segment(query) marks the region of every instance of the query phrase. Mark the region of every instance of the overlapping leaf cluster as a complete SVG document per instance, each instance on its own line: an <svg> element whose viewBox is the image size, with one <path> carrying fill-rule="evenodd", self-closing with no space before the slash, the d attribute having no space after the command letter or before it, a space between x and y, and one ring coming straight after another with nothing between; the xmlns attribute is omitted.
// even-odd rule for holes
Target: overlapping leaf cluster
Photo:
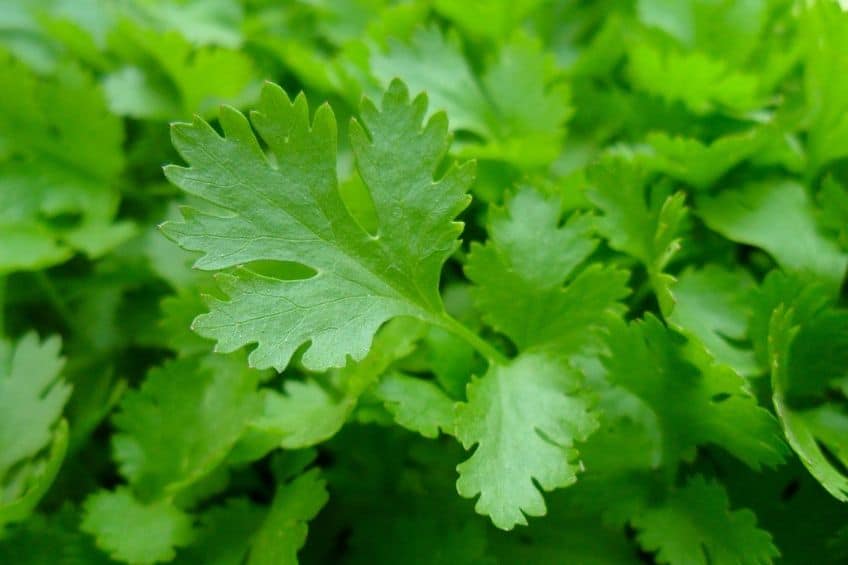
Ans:
<svg viewBox="0 0 848 565"><path fill-rule="evenodd" d="M0 563L611 563L843 563L848 555L848 311L844 289L848 249L848 14L838 2L781 0L481 1L6 0L0 11Z"/></svg>

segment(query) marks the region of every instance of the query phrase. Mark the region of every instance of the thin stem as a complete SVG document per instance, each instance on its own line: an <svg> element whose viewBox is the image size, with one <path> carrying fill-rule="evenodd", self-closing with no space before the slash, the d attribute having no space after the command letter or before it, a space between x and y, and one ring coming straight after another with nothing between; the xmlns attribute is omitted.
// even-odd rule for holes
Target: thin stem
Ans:
<svg viewBox="0 0 848 565"><path fill-rule="evenodd" d="M439 318L439 324L444 328L465 341L491 363L503 365L508 363L508 358L502 353L489 343L456 319L447 314L445 314Z"/></svg>
<svg viewBox="0 0 848 565"><path fill-rule="evenodd" d="M73 313L71 312L66 303L55 287L43 271L39 271L33 274L36 280L50 303L59 315L62 320L69 330L76 332L77 326Z"/></svg>

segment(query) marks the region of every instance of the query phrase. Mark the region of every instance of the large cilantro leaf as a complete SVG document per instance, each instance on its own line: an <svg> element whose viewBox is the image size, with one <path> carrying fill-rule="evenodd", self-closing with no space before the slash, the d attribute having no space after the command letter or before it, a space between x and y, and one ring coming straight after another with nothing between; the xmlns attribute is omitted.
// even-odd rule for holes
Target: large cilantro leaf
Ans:
<svg viewBox="0 0 848 565"><path fill-rule="evenodd" d="M747 509L731 510L727 494L720 484L695 476L683 487L673 492L663 505L646 509L632 521L639 532L636 537L646 550L657 551L657 562L675 565L732 565L757 565L771 562L780 555L768 533L757 527L755 514Z"/></svg>
<svg viewBox="0 0 848 565"><path fill-rule="evenodd" d="M575 214L561 228L559 202L552 198L547 198L532 189L526 188L519 191L504 210L494 209L490 213L489 239L485 245L474 244L465 270L468 276L476 285L472 290L477 306L488 323L511 338L521 349L536 348L555 349L559 355L578 352L597 343L597 335L608 323L609 318L619 315L624 308L617 302L627 295L627 271L593 265L580 273L578 269L599 243L591 237L592 218Z"/></svg>
<svg viewBox="0 0 848 565"><path fill-rule="evenodd" d="M480 496L474 508L481 514L489 515L496 526L502 529L511 529L517 524L527 524L526 516L543 516L547 509L540 489L547 491L573 484L581 467L574 443L585 439L597 428L597 421L589 410L588 402L579 396L579 377L576 371L541 354L529 354L519 357L506 366L495 365L481 378L474 379L468 387L468 401L456 408L455 433L466 449L477 446L471 457L457 467L459 474L457 490L464 497Z"/></svg>
<svg viewBox="0 0 848 565"><path fill-rule="evenodd" d="M379 109L366 100L362 107L362 122L351 123L351 141L359 173L369 190L379 220L376 234L368 234L348 212L338 192L336 176L336 123L329 106L320 106L311 125L306 99L301 95L292 103L278 86L267 84L252 123L272 152L273 161L263 153L246 119L232 108L222 108L221 121L226 137L219 136L209 125L199 120L173 127L173 142L191 167L166 167L166 174L176 185L225 209L219 216L187 210L185 224L169 223L163 229L184 247L204 253L195 266L212 271L260 260L298 262L315 270L314 277L285 281L244 270L221 278L228 300L212 300L212 312L195 320L196 331L218 340L218 350L231 351L250 343L258 344L249 359L255 367L284 369L296 348L309 341L302 363L316 370L343 365L348 354L357 360L365 356L377 327L390 318L406 315L436 322L444 318L438 286L442 264L456 247L461 225L452 220L468 203L466 192L473 173L473 166L452 167L439 181L432 177L448 147L447 121L443 113L435 115L421 128L427 105L424 95L410 101L405 85L393 81Z"/></svg>

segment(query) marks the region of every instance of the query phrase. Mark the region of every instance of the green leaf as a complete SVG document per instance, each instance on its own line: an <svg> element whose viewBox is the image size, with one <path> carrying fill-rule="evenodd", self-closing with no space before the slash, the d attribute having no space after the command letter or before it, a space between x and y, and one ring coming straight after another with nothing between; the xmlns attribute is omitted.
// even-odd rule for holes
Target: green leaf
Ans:
<svg viewBox="0 0 848 565"><path fill-rule="evenodd" d="M799 327L793 324L793 311L782 305L775 309L770 319L768 339L772 389L774 406L790 446L799 456L804 465L829 493L842 502L848 501L848 477L830 462L820 446L815 433L817 425L811 426L805 414L796 412L788 403L786 397L786 390L789 378L790 352L794 341L798 335Z"/></svg>
<svg viewBox="0 0 848 565"><path fill-rule="evenodd" d="M486 322L512 339L521 349L540 348L555 350L559 356L578 352L599 344L598 334L604 331L610 318L621 314L624 308L618 301L627 295L626 283L628 275L626 271L594 265L580 272L579 268L599 243L591 236L592 218L574 214L561 228L559 202L552 198L546 198L534 190L526 188L519 191L503 210L495 209L490 211L489 239L485 245L473 244L465 272L476 285L472 291L477 306Z"/></svg>
<svg viewBox="0 0 848 565"><path fill-rule="evenodd" d="M174 563L188 565L202 563L210 565L241 565L249 550L251 539L261 525L265 515L262 508L243 498L233 498L209 509L200 516L195 540L189 548L179 554Z"/></svg>
<svg viewBox="0 0 848 565"><path fill-rule="evenodd" d="M724 60L699 52L682 53L672 48L662 48L643 40L630 49L628 70L630 79L634 87L669 103L682 103L692 113L700 115L718 112L738 113L752 111L763 103L758 88L757 75L749 74L730 67Z"/></svg>
<svg viewBox="0 0 848 565"><path fill-rule="evenodd" d="M649 551L656 551L657 562L675 565L733 565L755 565L770 563L780 555L769 534L757 527L755 514L748 509L731 510L727 494L720 484L695 476L683 487L672 492L661 506L649 508L633 519L633 525L639 530L637 537L642 547Z"/></svg>
<svg viewBox="0 0 848 565"><path fill-rule="evenodd" d="M745 380L731 369L717 364L698 342L688 342L662 325L655 317L648 315L645 319L615 328L609 338L610 355L605 361L609 380L638 396L656 414L661 432L665 464L674 467L679 459L692 460L697 445L712 443L722 447L754 469L775 465L783 460L785 451L776 422L769 412L758 406Z"/></svg>
<svg viewBox="0 0 848 565"><path fill-rule="evenodd" d="M251 427L270 438L274 438L273 442L287 449L297 449L311 446L327 440L338 432L348 419L363 392L370 388L392 364L410 353L421 335L422 327L416 319L398 318L389 322L378 332L368 354L359 362L350 361L344 368L332 371L328 380L308 379L304 381L288 380L283 385L283 395L272 389L264 389L264 409L261 417L253 422Z"/></svg>
<svg viewBox="0 0 848 565"><path fill-rule="evenodd" d="M800 19L801 29L799 40L802 46L804 65L804 91L806 99L805 109L808 121L808 144L810 169L814 172L827 163L845 157L848 153L848 118L845 113L848 108L848 38L848 16L838 2L818 2L808 6Z"/></svg>
<svg viewBox="0 0 848 565"><path fill-rule="evenodd" d="M587 438L597 428L597 421L589 410L587 401L577 395L579 380L576 371L539 354L519 356L507 366L494 365L484 377L474 379L468 387L468 401L456 407L456 436L466 449L477 446L471 457L457 467L459 474L457 489L461 496L470 498L479 495L475 508L477 512L489 516L497 527L508 530L518 524L527 525L526 516L542 516L547 512L541 490L548 491L573 484L581 467L574 444Z"/></svg>
<svg viewBox="0 0 848 565"><path fill-rule="evenodd" d="M63 463L68 448L68 428L67 421L63 419L58 425L49 451L43 461L38 460L30 462L18 470L11 483L11 488L3 488L0 492L0 534L3 530L3 526L11 522L21 521L28 518L52 485Z"/></svg>
<svg viewBox="0 0 848 565"><path fill-rule="evenodd" d="M644 264L664 315L669 315L676 301L670 289L676 279L663 271L680 247L680 239L677 235L688 212L685 203L685 193L678 192L660 201L653 192L649 202L645 189L649 175L644 163L635 158L610 155L590 170L591 189L587 194L589 200L604 213L597 221L598 230L608 239L611 247L630 255Z"/></svg>
<svg viewBox="0 0 848 565"><path fill-rule="evenodd" d="M290 483L278 486L275 496L268 513L261 527L254 536L247 565L263 565L267 564L294 565L298 564L297 553L305 542L308 529L307 522L315 517L328 500L325 484L316 468L299 476Z"/></svg>
<svg viewBox="0 0 848 565"><path fill-rule="evenodd" d="M207 47L195 47L177 31L160 32L129 21L125 21L117 26L110 39L114 49L120 54L124 65L104 78L104 88L112 113L142 119L170 119L184 117L196 112L205 115L213 114L220 103L226 103L241 106L255 99L258 89L258 79L252 60L241 51ZM180 30L186 29L186 22L197 20L180 20Z"/></svg>
<svg viewBox="0 0 848 565"><path fill-rule="evenodd" d="M5 242L0 248L0 273L17 270L34 270L65 261L78 249L91 256L99 256L125 241L133 232L132 224L125 222L113 223L119 202L116 184L124 159L122 154L123 130L121 121L107 111L102 93L91 77L74 65L64 65L50 78L37 77L22 64L0 52L0 185L0 238Z"/></svg>
<svg viewBox="0 0 848 565"><path fill-rule="evenodd" d="M699 339L708 351L718 362L728 365L741 374L746 376L758 374L759 367L751 350L736 344L747 339L748 322L752 312L748 301L753 291L753 280L743 271L730 271L716 265L709 264L700 270L688 269L680 275L674 289L677 304L668 319L669 324L685 334Z"/></svg>
<svg viewBox="0 0 848 565"><path fill-rule="evenodd" d="M434 382L397 373L392 373L384 377L374 391L398 424L427 438L437 438L440 432L452 434L454 425L454 404L450 397Z"/></svg>
<svg viewBox="0 0 848 565"><path fill-rule="evenodd" d="M646 140L656 152L654 167L669 175L702 190L708 188L734 167L748 159L765 144L765 139L762 130L755 130L721 137L706 145L696 138L677 136L673 137L661 132L655 132L648 135Z"/></svg>
<svg viewBox="0 0 848 565"><path fill-rule="evenodd" d="M113 419L118 432L113 437L113 448L122 473L143 497L157 497L171 495L202 478L223 461L252 418L259 414L262 405L255 389L260 375L244 367L241 357L207 356L202 358L190 358L171 361L151 371L139 390L127 393L122 400L118 412Z"/></svg>
<svg viewBox="0 0 848 565"><path fill-rule="evenodd" d="M41 342L35 333L29 333L14 344L0 339L0 485L6 479L14 466L34 457L50 443L64 407L72 390L60 376L64 361L60 356L61 340L55 336Z"/></svg>
<svg viewBox="0 0 848 565"><path fill-rule="evenodd" d="M175 557L175 548L188 545L194 538L191 518L167 501L144 504L134 498L127 488L120 488L112 492L100 491L88 497L84 504L84 514L81 529L95 538L98 547L108 553L113 559L134 564L148 564L170 561Z"/></svg>
<svg viewBox="0 0 848 565"><path fill-rule="evenodd" d="M474 133L482 138L483 143L461 148L461 154L487 159L502 160L529 167L547 164L558 155L564 132L564 123L570 116L569 91L562 82L549 84L555 73L553 63L544 53L539 42L518 33L503 45L480 79L476 77L461 50L456 37L443 35L434 27L416 30L408 44L395 40L389 42L388 50L372 49L369 69L383 88L396 77L401 77L413 91L427 91L433 110L444 110L451 116L452 128Z"/></svg>
<svg viewBox="0 0 848 565"><path fill-rule="evenodd" d="M278 86L265 85L259 111L252 115L254 125L275 156L275 166L266 158L243 115L224 107L220 119L227 137L221 137L202 121L174 126L172 140L192 167L166 167L166 175L181 188L228 210L226 217L186 210L186 224L166 224L165 231L185 248L205 252L195 266L212 271L259 260L299 262L315 270L315 275L306 279L282 280L241 270L221 279L229 300L211 300L212 312L197 319L194 328L202 335L218 339L218 349L227 353L250 343L258 343L249 358L254 367L284 369L297 348L308 341L302 360L306 367L316 370L343 365L347 356L362 360L379 325L392 318L406 315L434 321L444 316L438 286L442 264L456 247L461 226L452 219L469 201L465 193L473 173L473 166L452 167L441 180L433 181L434 170L447 149L447 120L438 113L421 130L421 121L426 111L426 97L420 96L410 102L405 85L395 81L384 97L381 111L366 101L362 108L362 125L352 121L351 140L359 172L375 204L379 225L375 235L365 232L347 212L336 187L336 121L328 106L320 106L310 126L306 98L301 95L292 103Z"/></svg>
<svg viewBox="0 0 848 565"><path fill-rule="evenodd" d="M835 288L840 285L848 265L848 256L834 242L823 235L817 223L814 205L803 186L791 180L750 183L737 190L726 190L713 197L706 197L698 200L698 213L709 227L733 241L759 247L765 250L785 269L814 274Z"/></svg>

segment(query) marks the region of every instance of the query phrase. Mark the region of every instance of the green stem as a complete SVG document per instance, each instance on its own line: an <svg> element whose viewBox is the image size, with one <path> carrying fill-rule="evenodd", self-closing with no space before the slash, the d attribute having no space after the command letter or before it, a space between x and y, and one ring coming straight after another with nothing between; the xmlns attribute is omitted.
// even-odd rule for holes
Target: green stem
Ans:
<svg viewBox="0 0 848 565"><path fill-rule="evenodd" d="M76 332L77 327L73 313L71 312L66 303L55 287L43 271L39 271L33 274L36 280L50 303L59 315L63 322L69 330Z"/></svg>
<svg viewBox="0 0 848 565"><path fill-rule="evenodd" d="M439 324L448 331L461 338L471 346L491 364L497 364L504 365L509 362L508 358L493 346L463 324L448 314L444 314L438 320Z"/></svg>

